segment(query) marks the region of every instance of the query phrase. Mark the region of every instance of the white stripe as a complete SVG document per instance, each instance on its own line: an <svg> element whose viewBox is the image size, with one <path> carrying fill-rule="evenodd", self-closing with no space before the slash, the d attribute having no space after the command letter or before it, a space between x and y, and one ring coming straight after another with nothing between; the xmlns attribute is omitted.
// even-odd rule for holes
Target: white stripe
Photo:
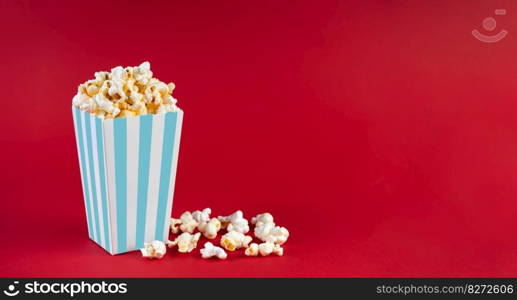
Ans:
<svg viewBox="0 0 517 300"><path fill-rule="evenodd" d="M87 211L87 207L88 199L86 199L86 194L84 182L85 178L83 178L83 172L81 160L81 156L79 144L79 137L78 135L81 129L76 127L76 122L77 116L74 107L73 110L74 128L75 130L76 142L78 157L79 166L80 170L80 174L82 182L82 186L85 209L85 215L87 223L88 228L89 228L94 224L89 224L88 220Z"/></svg>
<svg viewBox="0 0 517 300"><path fill-rule="evenodd" d="M107 218L108 232L110 243L110 248L111 254L114 254L113 245L113 236L110 222L111 218L110 206L110 198L109 194L110 194L108 186L107 168L106 149L106 138L105 125L104 127L105 122L103 119L101 122L102 138L103 136L102 143L104 157L104 161L100 163L102 163L104 167L105 179L105 188L107 208Z"/></svg>
<svg viewBox="0 0 517 300"><path fill-rule="evenodd" d="M165 114L157 114L153 116L153 126L151 142L149 178L148 193L146 213L146 225L144 242L152 241L154 238L156 223L158 199L159 194L161 163L163 142L164 126L164 118Z"/></svg>
<svg viewBox="0 0 517 300"><path fill-rule="evenodd" d="M97 242L98 240L98 234L96 231L96 226L94 214L93 201L93 194L91 178L90 172L92 172L89 167L88 144L86 133L87 133L85 125L85 120L87 116L88 118L89 113L81 111L83 117L82 118L81 131L83 136L84 152L86 171L86 175L88 179L88 184L89 196L88 202L89 204L92 222L92 228L94 240Z"/></svg>
<svg viewBox="0 0 517 300"><path fill-rule="evenodd" d="M96 195L99 220L100 240L102 247L106 248L105 238L104 233L104 226L102 206L101 186L100 177L98 154L97 147L96 124L96 117L90 113L91 132L92 138L92 149L94 168L95 181L96 191Z"/></svg>
<svg viewBox="0 0 517 300"><path fill-rule="evenodd" d="M183 117L183 111L179 110L178 112L175 131L175 138L173 148L172 166L171 171L171 177L170 175L171 182L169 186L167 207L166 210L166 219L164 231L164 235L163 239L164 241L168 239L169 229L169 220L171 216L171 213L173 201L174 190L176 179L176 174L178 159L179 150L181 133Z"/></svg>
<svg viewBox="0 0 517 300"><path fill-rule="evenodd" d="M138 176L138 158L139 138L140 118L128 118L127 121L127 251L134 250L136 245L136 230L137 208L137 198Z"/></svg>
<svg viewBox="0 0 517 300"><path fill-rule="evenodd" d="M106 166L107 193L108 205L108 210L111 214L110 215L110 230L111 234L110 238L112 255L118 253L117 245L118 245L117 235L116 194L115 174L114 147L114 137L113 120L103 120L104 132L104 143Z"/></svg>

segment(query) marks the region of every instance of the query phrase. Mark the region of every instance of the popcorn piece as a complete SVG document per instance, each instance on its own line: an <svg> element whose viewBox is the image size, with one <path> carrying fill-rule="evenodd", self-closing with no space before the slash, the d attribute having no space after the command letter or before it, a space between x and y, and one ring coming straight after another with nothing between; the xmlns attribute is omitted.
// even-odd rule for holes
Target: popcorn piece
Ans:
<svg viewBox="0 0 517 300"><path fill-rule="evenodd" d="M206 208L201 211L194 211L192 214L193 219L197 222L200 223L205 223L209 221L210 219L211 210L210 208Z"/></svg>
<svg viewBox="0 0 517 300"><path fill-rule="evenodd" d="M277 226L273 223L267 223L261 226L255 227L254 232L255 236L261 240L265 242L270 242L281 245L287 241L289 234L288 230L284 227Z"/></svg>
<svg viewBox="0 0 517 300"><path fill-rule="evenodd" d="M91 97L95 96L98 92L100 87L94 84L88 84L86 88L86 94ZM88 83L92 81L87 82Z"/></svg>
<svg viewBox="0 0 517 300"><path fill-rule="evenodd" d="M124 90L124 86L126 85L127 77L125 76L126 74L123 68L119 66L120 67L113 68L111 71L111 85L108 90L108 95L112 97L112 99L114 99L118 101L124 101L128 98Z"/></svg>
<svg viewBox="0 0 517 300"><path fill-rule="evenodd" d="M266 212L267 213L259 214L251 219L251 223L256 226L261 226L267 223L274 223L274 219L272 215L271 214Z"/></svg>
<svg viewBox="0 0 517 300"><path fill-rule="evenodd" d="M171 232L174 234L175 234L179 233L180 229L180 224L181 226L182 222L180 219L171 218L170 223Z"/></svg>
<svg viewBox="0 0 517 300"><path fill-rule="evenodd" d="M164 98L167 96L168 92L168 86L164 83L156 79L152 78L147 85L144 92L144 100L148 103L153 103L157 104L162 103Z"/></svg>
<svg viewBox="0 0 517 300"><path fill-rule="evenodd" d="M185 211L180 217L181 224L179 229L183 232L193 233L197 226L199 225L197 221L193 218L192 214L188 211Z"/></svg>
<svg viewBox="0 0 517 300"><path fill-rule="evenodd" d="M172 82L171 82L167 85L168 87L168 92L171 93L172 93L175 88L175 84Z"/></svg>
<svg viewBox="0 0 517 300"><path fill-rule="evenodd" d="M72 100L73 104L81 109L89 112L93 112L95 107L95 104L91 98L84 94L78 94L74 96Z"/></svg>
<svg viewBox="0 0 517 300"><path fill-rule="evenodd" d="M128 110L122 110L118 116L118 117L122 118L136 116L136 113L132 111Z"/></svg>
<svg viewBox="0 0 517 300"><path fill-rule="evenodd" d="M259 244L258 249L259 247L259 252L261 256L267 256L272 253L274 248L274 244L273 243L265 242L267 243L263 243Z"/></svg>
<svg viewBox="0 0 517 300"><path fill-rule="evenodd" d="M109 72L99 71L101 72L95 72L94 75L95 78L94 82L98 85L102 85L103 82L109 78Z"/></svg>
<svg viewBox="0 0 517 300"><path fill-rule="evenodd" d="M247 236L242 233L235 231L231 231L222 236L220 243L226 250L233 251L237 249L243 248L247 248L249 244L252 240L252 236Z"/></svg>
<svg viewBox="0 0 517 300"><path fill-rule="evenodd" d="M170 248L177 246L180 253L186 253L190 252L197 247L197 243L198 243L200 237L200 233L192 234L191 234L187 232L183 232L182 234L177 237L174 241L168 241L166 245Z"/></svg>
<svg viewBox="0 0 517 300"><path fill-rule="evenodd" d="M150 243L144 243L144 248L140 249L141 252L143 257L153 259L160 259L165 255L166 251L165 243L164 242L155 240Z"/></svg>
<svg viewBox="0 0 517 300"><path fill-rule="evenodd" d="M247 256L258 256L259 252L259 247L257 243L251 243L247 249L246 247L245 254Z"/></svg>
<svg viewBox="0 0 517 300"><path fill-rule="evenodd" d="M245 234L249 232L249 228L248 221L244 218L243 217L243 211L239 210L228 216L218 216L219 222L220 220L222 224L222 228L227 228L228 231L234 231Z"/></svg>
<svg viewBox="0 0 517 300"><path fill-rule="evenodd" d="M274 254L278 256L283 256L283 248L279 245L270 242L266 242L261 244L251 243L249 246L245 251L245 255L248 256L258 256L259 254L262 256L267 256L273 253Z"/></svg>
<svg viewBox="0 0 517 300"><path fill-rule="evenodd" d="M217 235L218 232L221 228L221 223L217 218L213 218L206 222L200 223L198 226L199 231L207 238L210 239L214 239Z"/></svg>
<svg viewBox="0 0 517 300"><path fill-rule="evenodd" d="M148 62L143 62L140 66L136 67L133 68L134 72L134 76L137 82L141 85L147 85L147 84L152 77L153 75L152 71L150 69L150 63Z"/></svg>
<svg viewBox="0 0 517 300"><path fill-rule="evenodd" d="M204 248L200 250L202 257L203 258L207 259L215 256L219 258L220 259L226 259L227 257L227 253L221 248L217 246L214 246L211 242L207 242L204 244Z"/></svg>
<svg viewBox="0 0 517 300"><path fill-rule="evenodd" d="M272 215L268 213L263 213L256 216L252 218L252 224L255 224L254 235L261 240L265 242L271 242L275 244L281 245L285 243L289 236L289 231L284 227L276 226Z"/></svg>
<svg viewBox="0 0 517 300"><path fill-rule="evenodd" d="M283 256L284 251L283 250L283 249L279 244L275 244L274 248L273 249L273 253L277 255L278 256Z"/></svg>
<svg viewBox="0 0 517 300"><path fill-rule="evenodd" d="M175 105L169 104L160 104L156 110L156 114L164 113L169 112L174 112L178 111L177 107Z"/></svg>
<svg viewBox="0 0 517 300"><path fill-rule="evenodd" d="M100 111L105 112L105 113L114 117L118 115L120 113L120 109L114 105L115 104L103 95L104 94L98 93L94 98L94 100Z"/></svg>
<svg viewBox="0 0 517 300"><path fill-rule="evenodd" d="M266 242L258 245L258 250L261 256L267 256L273 253L279 256L283 256L283 248L279 245L270 242Z"/></svg>

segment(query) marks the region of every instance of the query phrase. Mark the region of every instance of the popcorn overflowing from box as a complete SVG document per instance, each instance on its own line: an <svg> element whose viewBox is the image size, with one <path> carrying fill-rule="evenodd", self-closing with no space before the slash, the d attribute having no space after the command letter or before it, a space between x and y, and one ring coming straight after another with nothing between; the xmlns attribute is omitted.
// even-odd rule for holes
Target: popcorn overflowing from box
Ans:
<svg viewBox="0 0 517 300"><path fill-rule="evenodd" d="M171 83L167 84L153 77L148 61L134 67L115 67L109 72L95 72L95 78L79 85L77 93L72 100L72 109L89 237L111 254L117 254L145 248L142 253L147 257L159 258L163 249L156 241L166 242L169 234L169 219L171 215L183 115L183 111L177 107L177 101L172 95L175 85Z"/></svg>
<svg viewBox="0 0 517 300"><path fill-rule="evenodd" d="M175 86L172 82L167 84L153 77L153 73L150 69L150 62L145 62L137 66L124 68L120 66L114 68L109 72L102 71L94 73L95 79L89 80L79 86L77 94L73 98L73 105L84 111L91 113L102 119L122 118L126 117L169 112L177 112L178 109L176 105L177 101L172 95Z"/></svg>
<svg viewBox="0 0 517 300"><path fill-rule="evenodd" d="M248 221L240 209L227 216L213 216L210 208L182 213L178 219L168 217L171 215L183 115L183 111L177 107L177 100L172 95L176 85L171 82L167 84L154 77L148 61L137 66L112 68L110 72L101 71L94 74L94 78L80 85L71 102L89 237L112 255L139 249L143 257L151 259L162 259L166 254L167 248L176 249L180 253L188 253L193 251L202 237L209 240L200 251L201 257L224 259L228 257L227 251L243 249L246 256L284 255L282 246L290 236L287 229L276 225L272 215L268 213L259 214ZM220 234L220 247L213 243ZM177 236L169 241L169 232ZM251 223L254 236L249 235ZM261 242L254 243L254 238Z"/></svg>

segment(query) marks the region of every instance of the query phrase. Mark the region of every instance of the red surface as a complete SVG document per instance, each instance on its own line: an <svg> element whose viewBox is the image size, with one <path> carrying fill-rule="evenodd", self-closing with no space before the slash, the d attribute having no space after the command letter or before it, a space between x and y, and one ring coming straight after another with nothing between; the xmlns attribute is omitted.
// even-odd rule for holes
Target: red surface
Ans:
<svg viewBox="0 0 517 300"><path fill-rule="evenodd" d="M250 4L245 1L179 1L175 5L164 2L83 2L2 1L0 5L2 109L0 144L2 151L0 237L0 276L441 276L517 276L517 121L517 60L517 1L315 1L296 5L272 1ZM185 114L173 214L208 206L221 215L241 208L249 218L257 212L271 211L280 224L291 229L285 257L247 258L238 252L223 262L202 260L197 251L188 256L170 252L162 261L143 260L137 252L112 257L88 240L70 108L78 84L92 77L94 72L118 65L134 65L148 59L157 78L176 82L176 95ZM499 43L485 44L469 35L474 28L484 32L481 23L498 8L507 8L507 16L497 16L497 29L508 29L509 35Z"/></svg>

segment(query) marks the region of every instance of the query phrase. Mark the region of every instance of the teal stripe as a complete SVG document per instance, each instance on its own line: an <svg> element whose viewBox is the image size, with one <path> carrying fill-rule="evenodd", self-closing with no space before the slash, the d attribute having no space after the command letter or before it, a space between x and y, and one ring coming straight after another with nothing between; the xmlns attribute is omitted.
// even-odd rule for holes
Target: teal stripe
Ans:
<svg viewBox="0 0 517 300"><path fill-rule="evenodd" d="M99 224L98 207L97 202L96 187L95 176L94 163L94 159L92 147L92 136L91 127L90 114L84 113L85 119L85 125L87 144L88 156L89 160L90 180L90 184L92 188L91 191L93 202L93 208L94 224L96 231L97 238L96 241L99 244L101 244L100 231Z"/></svg>
<svg viewBox="0 0 517 300"><path fill-rule="evenodd" d="M83 189L86 211L88 227L88 232L90 239L93 239L93 232L91 215L89 203L89 197L88 180L86 170L84 146L82 132L83 131L81 123L82 112L76 107L73 107L75 118L75 122L77 138L79 146L79 158L81 166L82 180Z"/></svg>
<svg viewBox="0 0 517 300"><path fill-rule="evenodd" d="M136 239L136 249L143 248L144 243L146 219L147 197L148 193L150 158L153 115L145 115L140 117L139 150L138 182L137 201Z"/></svg>
<svg viewBox="0 0 517 300"><path fill-rule="evenodd" d="M165 114L164 134L163 138L161 167L157 214L155 233L155 240L164 240L164 231L165 221L170 216L165 216L165 213L167 205L169 187L171 182L171 173L173 149L174 141L175 137L177 113L172 113L170 112Z"/></svg>
<svg viewBox="0 0 517 300"><path fill-rule="evenodd" d="M115 168L116 200L117 226L117 241L118 247L117 252L119 253L126 252L127 246L127 122L125 118L114 119L114 137L115 159Z"/></svg>
<svg viewBox="0 0 517 300"><path fill-rule="evenodd" d="M96 123L97 149L99 165L99 171L101 194L102 205L103 217L102 215L103 221L105 241L105 247L108 252L111 252L110 236L109 231L108 204L107 206L106 182L105 169L106 168L104 154L104 142L102 126L102 120L97 117L95 121Z"/></svg>

